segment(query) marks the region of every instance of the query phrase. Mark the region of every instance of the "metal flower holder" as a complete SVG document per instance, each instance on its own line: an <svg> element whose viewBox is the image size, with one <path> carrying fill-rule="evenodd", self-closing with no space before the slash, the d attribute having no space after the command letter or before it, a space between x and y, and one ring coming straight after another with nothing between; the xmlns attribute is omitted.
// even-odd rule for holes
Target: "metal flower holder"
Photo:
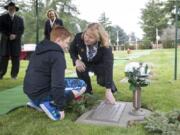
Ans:
<svg viewBox="0 0 180 135"><path fill-rule="evenodd" d="M146 115L145 114L141 108L141 87L144 87L148 85L149 83L149 78L148 80L149 74L148 66L147 64L139 63L139 67L137 68L131 67L132 70L128 72L125 72L127 77L128 77L128 81L130 85L129 87L131 91L132 89L133 95L133 109L130 113L133 115L140 116Z"/></svg>

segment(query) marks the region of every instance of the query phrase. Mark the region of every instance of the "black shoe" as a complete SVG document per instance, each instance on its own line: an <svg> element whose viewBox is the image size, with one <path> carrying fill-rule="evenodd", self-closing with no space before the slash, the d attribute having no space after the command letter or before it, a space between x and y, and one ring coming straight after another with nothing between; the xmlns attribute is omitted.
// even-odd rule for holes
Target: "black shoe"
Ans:
<svg viewBox="0 0 180 135"><path fill-rule="evenodd" d="M117 93L119 91L116 89L111 89L112 94L113 93Z"/></svg>
<svg viewBox="0 0 180 135"><path fill-rule="evenodd" d="M111 92L114 93L116 93L118 91L116 85L115 87L114 81L111 88Z"/></svg>
<svg viewBox="0 0 180 135"><path fill-rule="evenodd" d="M112 86L111 91L112 93L116 93L118 91L116 87Z"/></svg>

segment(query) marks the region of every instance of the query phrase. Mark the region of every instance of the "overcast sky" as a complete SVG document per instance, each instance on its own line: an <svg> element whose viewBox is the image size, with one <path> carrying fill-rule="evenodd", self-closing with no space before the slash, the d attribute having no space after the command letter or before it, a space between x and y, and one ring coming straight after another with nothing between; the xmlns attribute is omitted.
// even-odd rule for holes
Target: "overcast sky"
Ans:
<svg viewBox="0 0 180 135"><path fill-rule="evenodd" d="M141 10L141 9L145 7L145 4L149 1L147 0L72 0L72 1L77 7L80 12L79 18L85 19L86 20L90 22L98 22L98 20L100 16L103 12L105 12L107 17L109 18L112 23L112 25L118 25L128 34L132 33L130 32L135 32L136 36L140 38L142 38L143 31L141 30L139 22L140 22Z"/></svg>
<svg viewBox="0 0 180 135"><path fill-rule="evenodd" d="M124 29L127 34L132 33L130 32L135 32L137 37L142 38L142 35L143 33L141 29L139 24L141 13L141 9L144 8L148 0L73 0L73 2L77 7L79 9L80 13L79 17L88 21L93 22L97 22L100 16L103 12L105 12L107 17L109 18L113 25L118 25L123 29Z"/></svg>

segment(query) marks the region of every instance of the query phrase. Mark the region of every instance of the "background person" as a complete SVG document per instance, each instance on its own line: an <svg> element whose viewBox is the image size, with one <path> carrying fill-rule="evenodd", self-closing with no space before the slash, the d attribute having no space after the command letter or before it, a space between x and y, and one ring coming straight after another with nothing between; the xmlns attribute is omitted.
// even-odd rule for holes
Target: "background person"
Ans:
<svg viewBox="0 0 180 135"><path fill-rule="evenodd" d="M50 33L52 29L53 26L56 25L63 26L63 21L59 18L58 17L58 16L55 10L53 9L51 9L47 11L47 14L48 20L46 20L45 25L44 31L45 39L51 40L50 39Z"/></svg>
<svg viewBox="0 0 180 135"><path fill-rule="evenodd" d="M24 31L24 23L22 18L16 15L16 13L19 9L13 2L9 2L4 8L9 11L8 12L7 14L2 14L4 15L0 16L0 31L1 35L0 48L0 79L3 79L3 77L6 73L7 72L8 62L9 58L11 58L12 64L11 73L11 77L14 79L16 79L19 71L20 63L20 57L19 59L21 48L21 38Z"/></svg>

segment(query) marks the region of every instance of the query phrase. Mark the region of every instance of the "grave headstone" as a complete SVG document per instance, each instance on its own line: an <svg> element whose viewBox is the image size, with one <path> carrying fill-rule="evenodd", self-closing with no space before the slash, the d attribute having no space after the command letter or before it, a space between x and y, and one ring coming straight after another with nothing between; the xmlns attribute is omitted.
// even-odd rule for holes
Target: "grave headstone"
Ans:
<svg viewBox="0 0 180 135"><path fill-rule="evenodd" d="M100 104L91 110L85 113L76 120L77 123L102 125L119 126L123 127L127 127L129 122L132 121L140 121L145 120L143 119L151 114L151 112L150 111L145 109L141 108L144 113L145 111L145 115L141 116L130 115L133 108L132 103L133 102L118 102L114 105L108 104L104 101L103 100Z"/></svg>

